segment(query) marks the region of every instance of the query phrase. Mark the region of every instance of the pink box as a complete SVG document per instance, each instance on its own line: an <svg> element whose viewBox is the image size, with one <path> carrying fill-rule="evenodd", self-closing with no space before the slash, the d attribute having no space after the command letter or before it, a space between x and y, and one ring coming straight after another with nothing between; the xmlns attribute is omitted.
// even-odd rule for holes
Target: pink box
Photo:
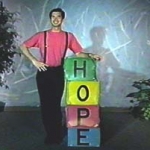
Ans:
<svg viewBox="0 0 150 150"><path fill-rule="evenodd" d="M91 106L67 106L66 109L66 115L67 127L70 128L77 128L75 127L79 128L81 127L88 128L95 128L99 127L100 120L99 107L100 106L93 106L89 105Z"/></svg>

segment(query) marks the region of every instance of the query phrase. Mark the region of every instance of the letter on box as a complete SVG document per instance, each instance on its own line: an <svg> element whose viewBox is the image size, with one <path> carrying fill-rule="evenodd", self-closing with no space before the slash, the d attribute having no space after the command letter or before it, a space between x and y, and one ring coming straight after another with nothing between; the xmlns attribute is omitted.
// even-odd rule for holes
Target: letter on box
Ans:
<svg viewBox="0 0 150 150"><path fill-rule="evenodd" d="M79 129L81 128L77 129L79 128L69 128L68 131L68 146L83 147L99 147L100 145L100 128L88 128L90 129L83 128Z"/></svg>
<svg viewBox="0 0 150 150"><path fill-rule="evenodd" d="M69 105L76 105L80 106L85 105L99 105L100 97L99 92L100 94L100 86L99 82L95 81L70 81L72 82L67 82L67 88L66 93L67 91L66 104Z"/></svg>
<svg viewBox="0 0 150 150"><path fill-rule="evenodd" d="M66 113L67 127L70 128L76 127L81 128L86 127L91 128L98 127L100 123L99 106L67 106L66 109Z"/></svg>
<svg viewBox="0 0 150 150"><path fill-rule="evenodd" d="M64 64L65 76L66 80L72 81L75 80L83 80L81 81L86 80L96 80L96 66L95 61L89 58L82 58L77 57L73 58L68 58L66 59Z"/></svg>

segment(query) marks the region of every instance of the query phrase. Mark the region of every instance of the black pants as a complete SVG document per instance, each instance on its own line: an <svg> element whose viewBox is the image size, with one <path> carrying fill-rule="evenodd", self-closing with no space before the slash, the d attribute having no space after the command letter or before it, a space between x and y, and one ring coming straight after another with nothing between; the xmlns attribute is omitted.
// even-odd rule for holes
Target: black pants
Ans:
<svg viewBox="0 0 150 150"><path fill-rule="evenodd" d="M64 73L63 66L59 66L57 67L48 67L46 71L38 71L37 74L36 78L37 82L37 86L40 98L41 110L42 120L48 137L52 139L52 141L58 140L61 138L62 134L62 121L61 104L61 100L64 88Z"/></svg>

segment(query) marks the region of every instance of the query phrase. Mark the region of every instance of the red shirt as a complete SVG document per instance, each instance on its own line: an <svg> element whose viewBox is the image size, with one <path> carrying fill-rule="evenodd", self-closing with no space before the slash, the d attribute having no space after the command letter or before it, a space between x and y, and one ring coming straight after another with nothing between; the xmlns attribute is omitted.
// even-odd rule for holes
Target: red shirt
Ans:
<svg viewBox="0 0 150 150"><path fill-rule="evenodd" d="M61 65L61 60L64 54L65 47L66 43L66 35L64 31L58 32L53 32L49 30L47 32L46 41L47 45L46 60L46 64L50 66L57 66ZM39 48L41 55L41 61L43 61L44 55L44 32L39 32L37 33L23 43L28 48L32 48L34 47ZM73 34L69 32L68 35L68 43L67 48L76 53L82 52L83 49Z"/></svg>

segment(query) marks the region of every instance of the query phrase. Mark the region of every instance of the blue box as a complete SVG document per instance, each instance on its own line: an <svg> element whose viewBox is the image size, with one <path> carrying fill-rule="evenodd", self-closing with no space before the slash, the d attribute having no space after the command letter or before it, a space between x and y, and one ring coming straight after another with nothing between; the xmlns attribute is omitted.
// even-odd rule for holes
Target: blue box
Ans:
<svg viewBox="0 0 150 150"><path fill-rule="evenodd" d="M100 147L100 128L68 128L68 146L75 147Z"/></svg>

